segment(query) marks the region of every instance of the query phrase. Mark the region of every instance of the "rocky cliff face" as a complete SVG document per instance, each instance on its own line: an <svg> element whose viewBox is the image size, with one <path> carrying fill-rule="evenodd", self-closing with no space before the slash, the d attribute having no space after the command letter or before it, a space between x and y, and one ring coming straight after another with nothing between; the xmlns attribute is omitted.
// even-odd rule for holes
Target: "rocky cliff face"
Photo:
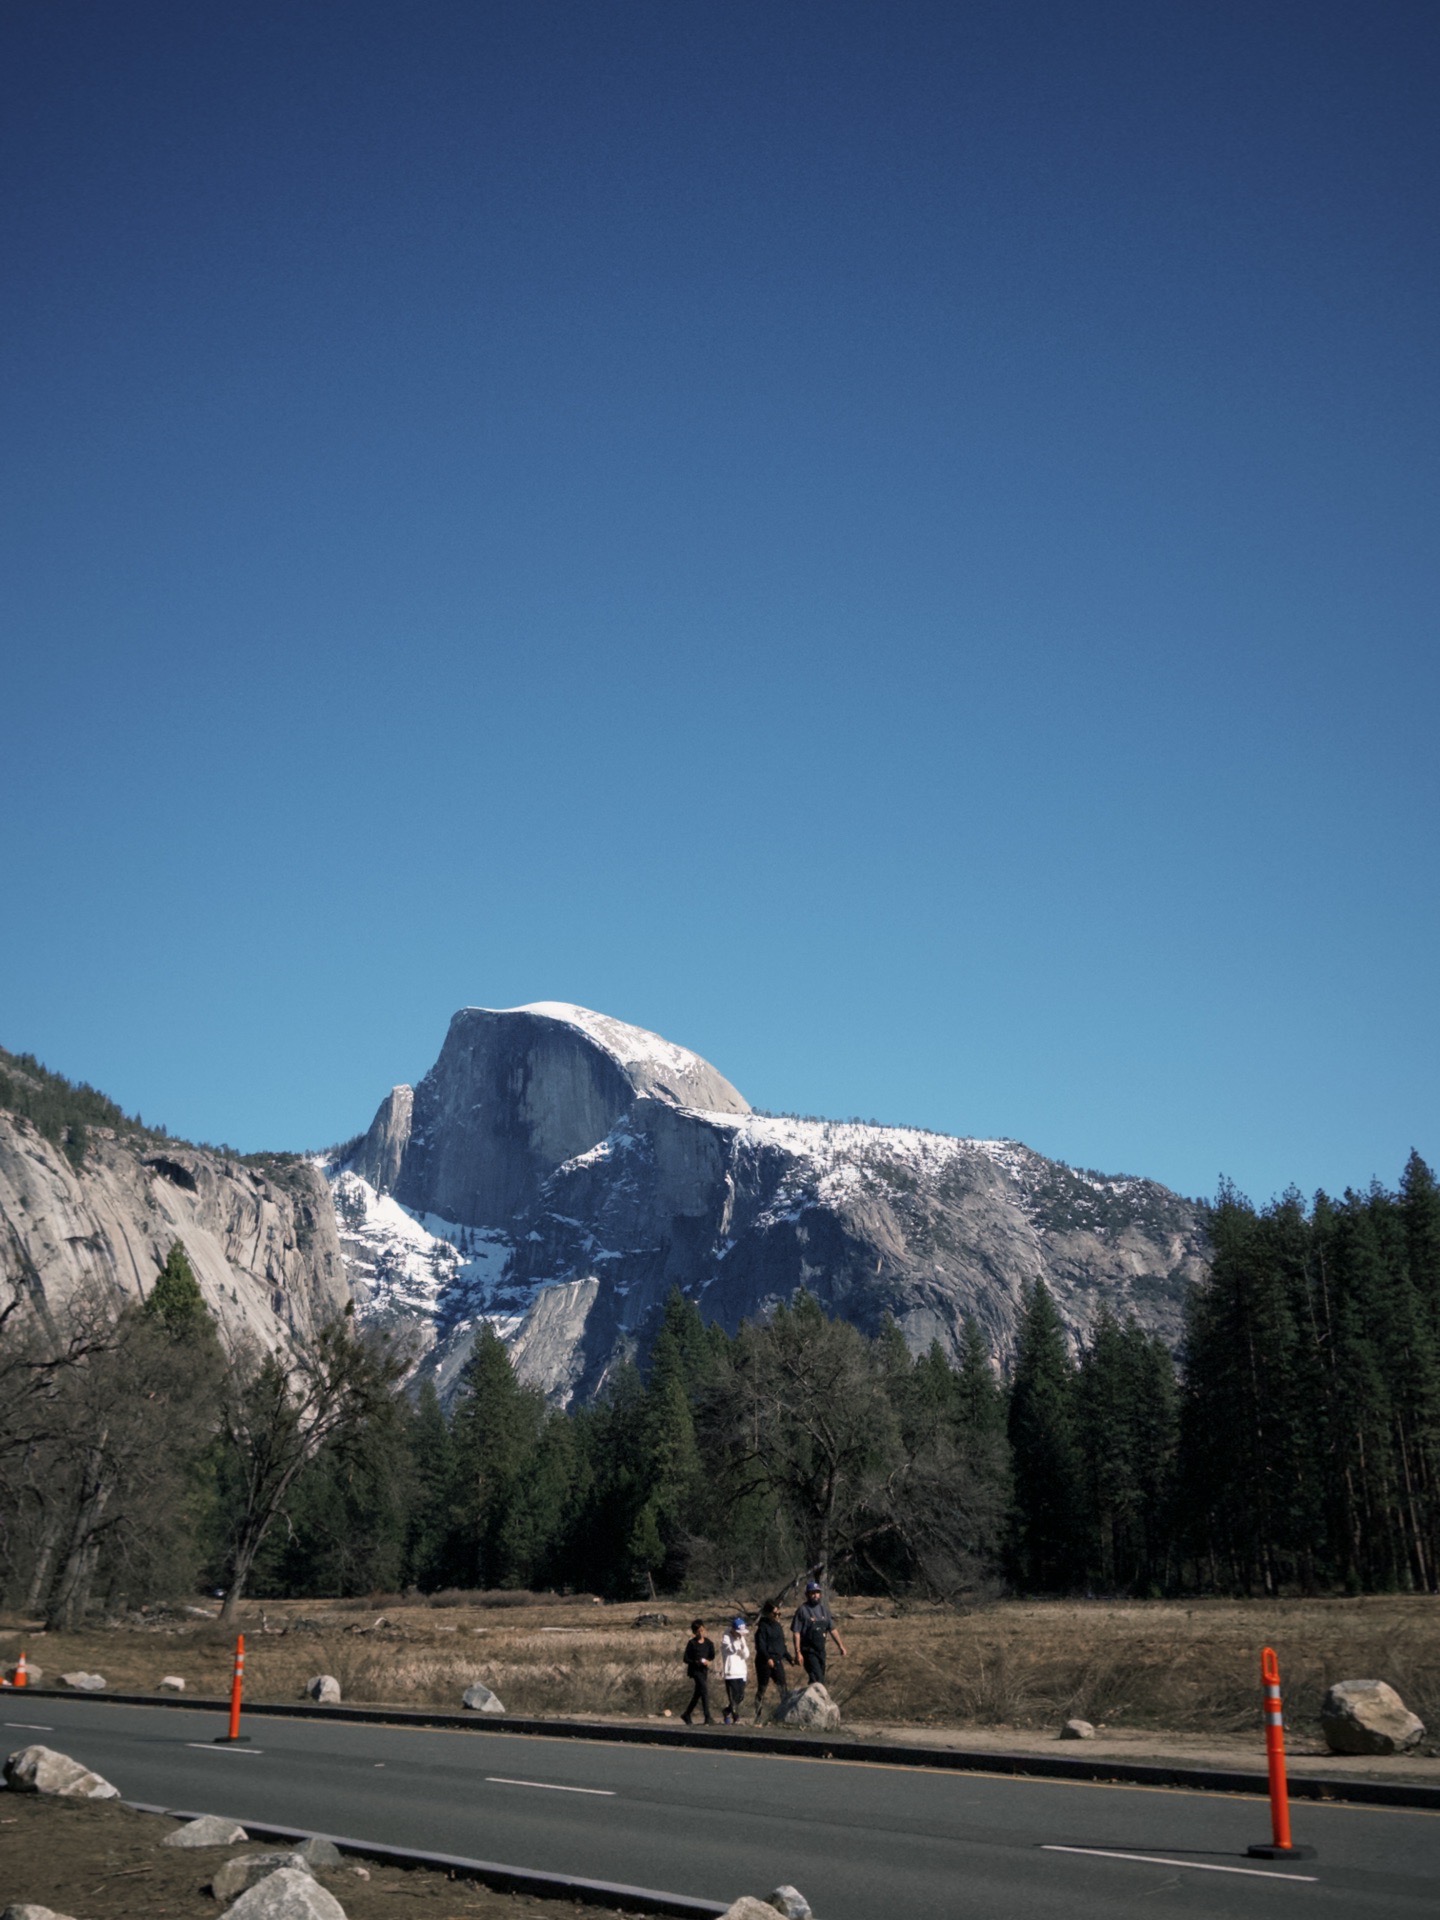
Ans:
<svg viewBox="0 0 1440 1920"><path fill-rule="evenodd" d="M482 1316L508 1336L518 1369L560 1402L596 1392L619 1357L645 1345L667 1291L677 1285L730 1330L807 1286L829 1310L873 1331L889 1313L916 1351L935 1340L954 1353L967 1314L983 1328L997 1357L1011 1344L1022 1286L1044 1277L1074 1338L1082 1339L1103 1303L1173 1339L1187 1286L1205 1268L1205 1243L1196 1208L1153 1182L1077 1172L1010 1142L958 1139L919 1131L757 1116L733 1087L695 1054L586 1010L550 1004L501 1012L471 1008L455 1016L437 1064L416 1090L407 1134L404 1088L392 1091L363 1140L327 1164L352 1279L365 1312L410 1320L435 1340L426 1363L444 1389L456 1382Z"/></svg>
<svg viewBox="0 0 1440 1920"><path fill-rule="evenodd" d="M228 1335L246 1333L270 1349L305 1340L347 1302L349 1290L330 1193L313 1164L284 1155L246 1162L178 1143L117 1136L111 1129L92 1129L84 1161L78 1169L26 1119L0 1109L0 1301L17 1285L52 1312L88 1287L137 1299L147 1295L176 1238L182 1242L207 1304Z"/></svg>
<svg viewBox="0 0 1440 1920"><path fill-rule="evenodd" d="M501 1227L532 1202L544 1181L560 1166L604 1138L640 1096L741 1114L749 1109L734 1088L697 1056L588 1010L544 1003L507 1012L467 1008L454 1016L437 1062L415 1091L412 1123L392 1190L403 1205L456 1221Z"/></svg>

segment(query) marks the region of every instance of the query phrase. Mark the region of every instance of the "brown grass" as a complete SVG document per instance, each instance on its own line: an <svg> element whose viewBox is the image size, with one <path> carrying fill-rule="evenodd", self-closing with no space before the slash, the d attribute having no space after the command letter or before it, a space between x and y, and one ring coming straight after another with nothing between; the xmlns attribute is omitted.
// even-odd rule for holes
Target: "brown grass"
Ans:
<svg viewBox="0 0 1440 1920"><path fill-rule="evenodd" d="M1257 1658L1264 1643L1278 1648L1290 1721L1298 1733L1313 1727L1325 1687L1339 1678L1383 1678L1440 1733L1440 1602L1417 1597L1277 1602L1115 1603L1014 1602L965 1613L868 1601L836 1604L851 1658L831 1661L831 1689L850 1721L894 1726L1052 1728L1071 1714L1114 1727L1212 1734L1247 1731L1258 1726ZM644 1716L679 1709L687 1695L678 1655L693 1613L703 1613L715 1631L737 1602L661 1603L669 1625L636 1627L652 1604L604 1605L586 1599L507 1595L443 1595L440 1606L385 1597L363 1603L263 1602L246 1608L247 1696L256 1701L297 1699L313 1674L333 1673L347 1702L457 1708L465 1685L481 1680L517 1714ZM166 1618L67 1636L29 1634L25 1643L51 1679L72 1666L102 1671L116 1690L147 1691L166 1673L182 1674L191 1693L218 1697L228 1686L232 1639L214 1623ZM0 1654L8 1666L23 1637L10 1615Z"/></svg>
<svg viewBox="0 0 1440 1920"><path fill-rule="evenodd" d="M128 1810L115 1802L99 1803L7 1794L0 1801L0 1898L85 1916L85 1920L154 1920L161 1914L176 1920L214 1920L219 1910L207 1887L217 1867L234 1855L267 1849L261 1846L194 1850L169 1848L161 1844L176 1822ZM479 1882L453 1879L439 1871L374 1865L361 1878L350 1865L318 1870L315 1877L339 1899L350 1920L465 1920L594 1920L594 1910L563 1901L497 1892Z"/></svg>

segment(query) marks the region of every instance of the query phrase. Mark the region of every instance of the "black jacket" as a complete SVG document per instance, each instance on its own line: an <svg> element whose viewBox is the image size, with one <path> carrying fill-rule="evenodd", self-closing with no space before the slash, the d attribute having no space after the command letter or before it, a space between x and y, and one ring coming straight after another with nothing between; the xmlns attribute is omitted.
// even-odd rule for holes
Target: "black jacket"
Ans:
<svg viewBox="0 0 1440 1920"><path fill-rule="evenodd" d="M755 1643L757 1667L763 1667L772 1662L783 1668L787 1653L784 1629L778 1618L762 1618L756 1628Z"/></svg>
<svg viewBox="0 0 1440 1920"><path fill-rule="evenodd" d="M716 1653L715 1645L709 1638L692 1636L685 1646L683 1657L687 1673L693 1679L706 1674L711 1670L702 1663L708 1661L713 1663Z"/></svg>

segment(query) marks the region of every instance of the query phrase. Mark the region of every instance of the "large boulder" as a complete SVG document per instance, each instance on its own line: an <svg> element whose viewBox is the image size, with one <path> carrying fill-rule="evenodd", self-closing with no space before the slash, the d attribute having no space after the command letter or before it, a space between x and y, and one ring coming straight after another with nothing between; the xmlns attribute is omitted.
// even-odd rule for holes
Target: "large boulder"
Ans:
<svg viewBox="0 0 1440 1920"><path fill-rule="evenodd" d="M291 1866L274 1870L241 1895L227 1911L225 1920L347 1920L342 1905L305 1870Z"/></svg>
<svg viewBox="0 0 1440 1920"><path fill-rule="evenodd" d="M62 1915L47 1907L32 1903L9 1904L0 1915L0 1920L69 1920L68 1916Z"/></svg>
<svg viewBox="0 0 1440 1920"><path fill-rule="evenodd" d="M506 1711L502 1701L487 1687L478 1682L468 1686L462 1696L462 1707L490 1715L503 1715Z"/></svg>
<svg viewBox="0 0 1440 1920"><path fill-rule="evenodd" d="M309 1697L321 1704L337 1704L341 1702L342 1696L340 1684L334 1676L321 1673L310 1680L305 1690Z"/></svg>
<svg viewBox="0 0 1440 1920"><path fill-rule="evenodd" d="M120 1797L117 1788L70 1757L37 1743L11 1753L5 1761L3 1771L7 1786L12 1791L91 1799L111 1799Z"/></svg>
<svg viewBox="0 0 1440 1920"><path fill-rule="evenodd" d="M211 1892L217 1900L229 1900L251 1888L278 1869L285 1868L311 1873L311 1865L295 1849L263 1851L230 1857L215 1871L211 1883Z"/></svg>
<svg viewBox="0 0 1440 1920"><path fill-rule="evenodd" d="M1321 1731L1331 1753L1387 1755L1406 1752L1425 1735L1425 1724L1411 1712L1391 1686L1379 1680L1352 1680L1330 1686L1321 1707Z"/></svg>
<svg viewBox="0 0 1440 1920"><path fill-rule="evenodd" d="M60 1675L61 1683L72 1690L93 1692L105 1690L107 1683L103 1676L85 1671L74 1671Z"/></svg>
<svg viewBox="0 0 1440 1920"><path fill-rule="evenodd" d="M191 1820L162 1838L162 1845L181 1848L197 1848L229 1846L246 1842L249 1837L244 1827L224 1817L211 1815L204 1815Z"/></svg>
<svg viewBox="0 0 1440 1920"><path fill-rule="evenodd" d="M823 1684L815 1682L801 1689L788 1690L783 1696L775 1715L776 1724L826 1731L838 1728L841 1723L840 1711Z"/></svg>

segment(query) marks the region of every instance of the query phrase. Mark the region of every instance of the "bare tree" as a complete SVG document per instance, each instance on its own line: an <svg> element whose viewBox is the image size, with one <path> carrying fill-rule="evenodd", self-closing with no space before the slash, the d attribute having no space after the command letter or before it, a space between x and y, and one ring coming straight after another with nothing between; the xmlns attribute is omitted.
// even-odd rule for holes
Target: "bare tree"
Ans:
<svg viewBox="0 0 1440 1920"><path fill-rule="evenodd" d="M222 1499L226 1501L226 1591L221 1620L233 1622L263 1544L302 1469L325 1442L367 1422L392 1393L407 1364L383 1339L357 1336L348 1313L330 1322L313 1344L287 1365L276 1355L237 1357L225 1391L221 1421Z"/></svg>
<svg viewBox="0 0 1440 1920"><path fill-rule="evenodd" d="M48 1325L36 1316L12 1316L0 1354L0 1388L11 1385L0 1427L0 1470L18 1544L26 1551L8 1555L27 1608L42 1610L48 1626L71 1630L86 1614L102 1573L112 1584L127 1564L137 1571L163 1562L172 1543L192 1532L188 1480L212 1429L222 1357L203 1306L197 1318L176 1329L143 1308L85 1296Z"/></svg>
<svg viewBox="0 0 1440 1920"><path fill-rule="evenodd" d="M802 1293L793 1309L781 1309L768 1324L742 1330L730 1392L734 1409L733 1456L746 1464L750 1488L764 1487L779 1499L801 1543L807 1570L823 1580L878 1528L890 1528L891 1484L905 1465L897 1419L871 1345L848 1323L827 1319L812 1297Z"/></svg>

